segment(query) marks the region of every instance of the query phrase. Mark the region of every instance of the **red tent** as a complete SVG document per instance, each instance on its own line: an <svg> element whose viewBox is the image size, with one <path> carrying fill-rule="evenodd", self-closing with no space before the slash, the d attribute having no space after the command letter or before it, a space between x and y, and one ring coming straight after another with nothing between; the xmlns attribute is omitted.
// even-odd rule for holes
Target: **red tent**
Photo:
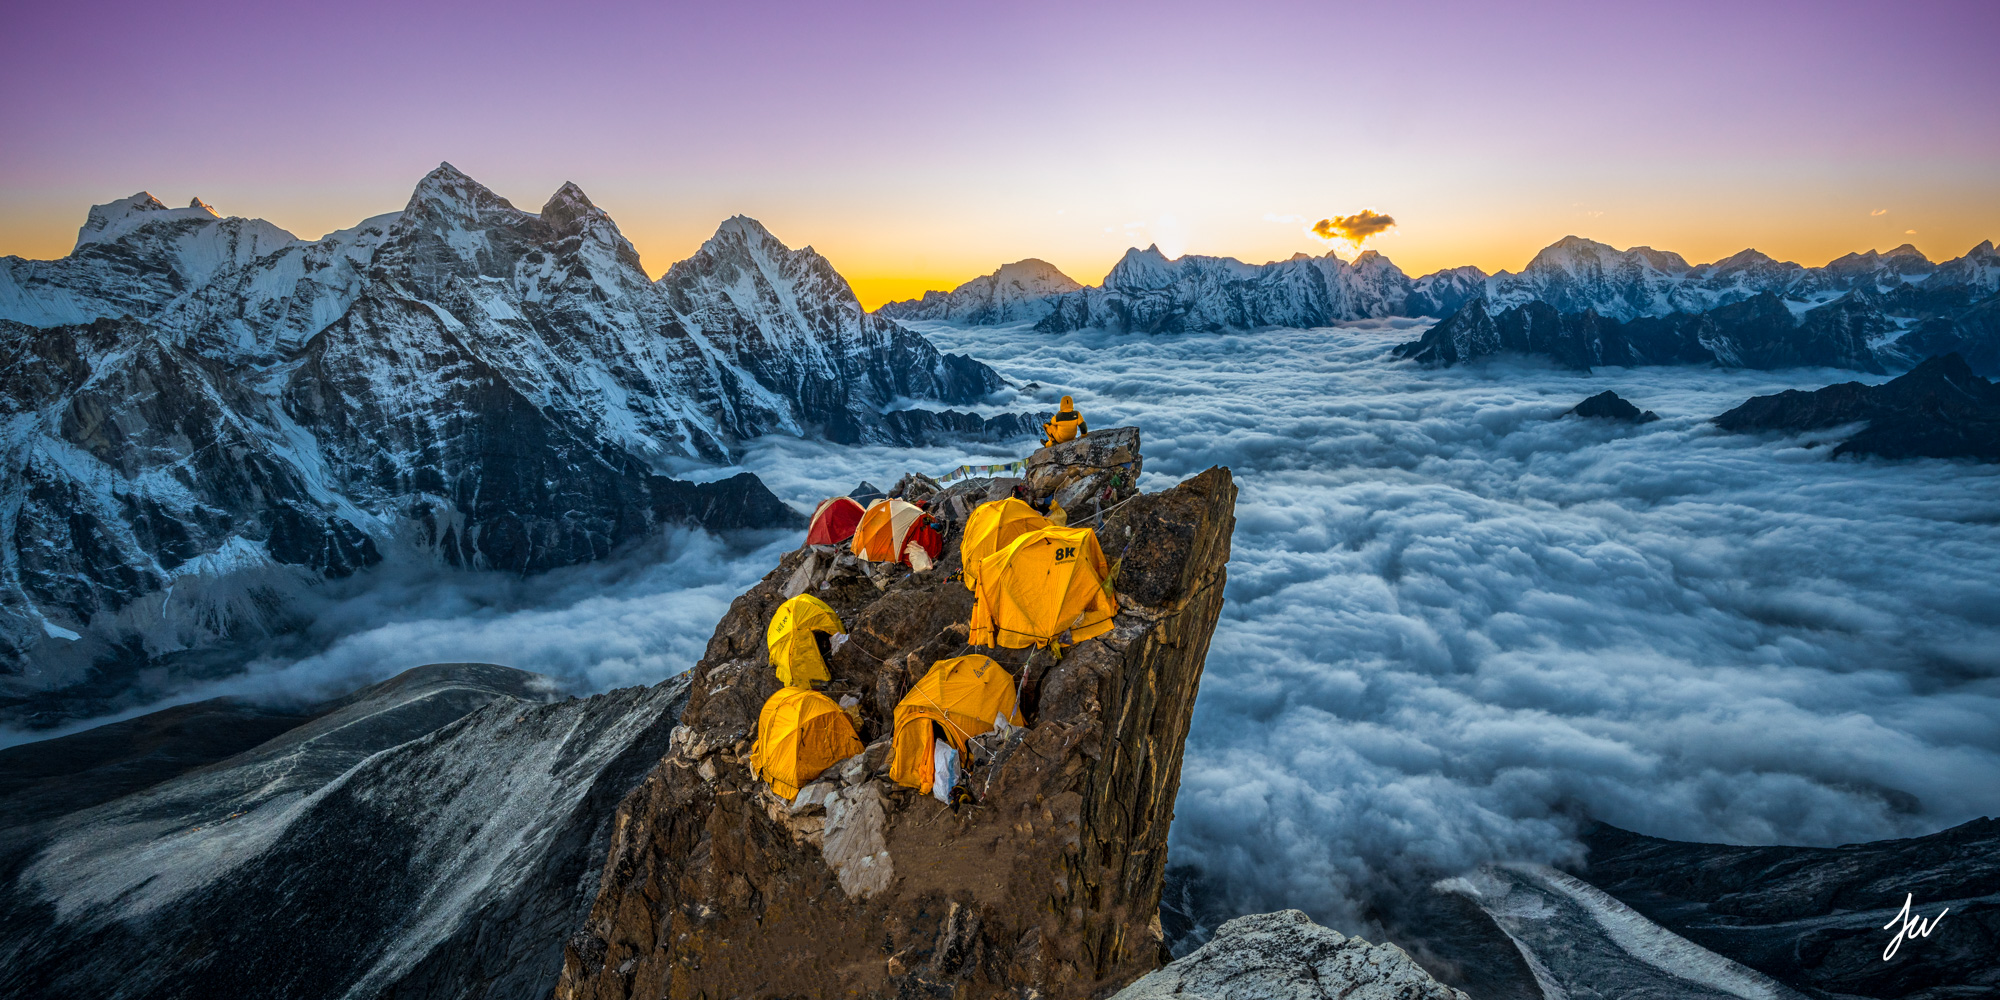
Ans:
<svg viewBox="0 0 2000 1000"><path fill-rule="evenodd" d="M853 499L844 496L827 499L816 508L810 523L807 544L837 545L845 542L852 537L864 513L863 507Z"/></svg>

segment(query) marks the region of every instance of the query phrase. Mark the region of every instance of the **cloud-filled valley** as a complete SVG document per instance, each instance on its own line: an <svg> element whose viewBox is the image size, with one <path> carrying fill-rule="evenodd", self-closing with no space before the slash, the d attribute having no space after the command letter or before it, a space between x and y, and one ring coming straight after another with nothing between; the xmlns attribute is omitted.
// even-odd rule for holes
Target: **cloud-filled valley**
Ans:
<svg viewBox="0 0 2000 1000"><path fill-rule="evenodd" d="M1187 744L1172 860L1199 865L1243 912L1294 905L1347 930L1367 926L1370 899L1488 860L1573 860L1576 832L1590 818L1669 839L1822 845L1927 833L2000 808L2000 510L2000 468L1939 461L1828 460L1831 438L1724 434L1705 420L1753 395L1850 379L1833 370L1602 369L1588 375L1515 361L1428 370L1385 356L1423 322L1399 320L1322 330L1160 337L926 325L941 349L967 352L1019 382L1039 382L1038 404L1071 393L1094 427L1142 426L1148 490L1227 464L1241 485L1231 578ZM657 680L694 663L722 611L797 538L681 532L619 560L526 578L449 573L331 587L314 629L325 650L192 692L320 697L431 660L490 660L550 674L579 693ZM1018 457L1009 449L846 447L768 436L717 478L747 468L798 507L858 482ZM1642 427L1556 416L1607 387L1664 418Z"/></svg>
<svg viewBox="0 0 2000 1000"><path fill-rule="evenodd" d="M1075 395L1094 427L1138 422L1145 430L1149 489L1217 463L1232 466L1242 485L1230 583L1187 749L1174 838L1175 861L1199 864L1244 911L1294 905L1351 927L1384 879L1407 882L1487 860L1570 860L1577 827L1590 818L1668 838L1745 843L1830 844L1927 833L2000 808L2000 560L2000 504L1994 467L1942 462L1828 461L1822 441L1724 434L1705 420L1752 395L1847 380L1853 373L1814 369L1765 373L1682 368L1604 369L1588 376L1515 362L1442 372L1386 362L1385 349L1410 334L1398 324L1215 337L1066 336L929 327L944 348L971 352L1011 376ZM1606 387L1665 417L1642 428L1555 416Z"/></svg>

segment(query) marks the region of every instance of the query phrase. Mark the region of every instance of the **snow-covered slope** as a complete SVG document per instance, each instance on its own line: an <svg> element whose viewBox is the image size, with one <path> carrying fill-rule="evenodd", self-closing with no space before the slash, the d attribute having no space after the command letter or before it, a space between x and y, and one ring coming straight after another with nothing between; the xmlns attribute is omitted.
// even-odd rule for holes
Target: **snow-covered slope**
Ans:
<svg viewBox="0 0 2000 1000"><path fill-rule="evenodd" d="M1534 864L1485 867L1473 875L1443 881L1436 888L1466 896L1484 910L1517 946L1546 997L1607 996L1685 1000L1805 1000L1804 995L1774 979L1690 942L1649 920L1602 891L1565 873Z"/></svg>
<svg viewBox="0 0 2000 1000"><path fill-rule="evenodd" d="M334 712L229 760L55 821L24 849L10 843L0 895L0 976L23 995L372 997L379 996L547 996L560 969L563 939L580 921L603 863L616 805L662 753L688 694L685 674L659 685L552 703L544 679L500 666L457 663L420 668L363 691Z"/></svg>
<svg viewBox="0 0 2000 1000"><path fill-rule="evenodd" d="M1051 297L1079 290L1083 286L1046 261L1030 258L1003 265L997 271L966 282L949 292L927 291L922 298L888 303L876 312L891 319L944 320L973 325L988 325L1039 320L1051 310Z"/></svg>
<svg viewBox="0 0 2000 1000"><path fill-rule="evenodd" d="M145 194L93 209L72 255L57 261L0 261L0 691L0 704L78 681L94 666L130 673L161 655L286 626L286 592L393 558L529 572L600 557L668 522L720 528L774 526L797 518L750 475L696 486L669 477L677 462L726 460L744 442L765 433L908 443L958 429L1005 437L1029 432L1032 419L888 409L903 399L947 405L975 402L1002 385L990 369L862 309L844 280L812 249L790 250L751 219L728 219L696 255L651 282L615 223L570 184L535 212L525 212L446 164L423 178L402 210L308 243L260 221L219 218L204 206L170 210Z"/></svg>

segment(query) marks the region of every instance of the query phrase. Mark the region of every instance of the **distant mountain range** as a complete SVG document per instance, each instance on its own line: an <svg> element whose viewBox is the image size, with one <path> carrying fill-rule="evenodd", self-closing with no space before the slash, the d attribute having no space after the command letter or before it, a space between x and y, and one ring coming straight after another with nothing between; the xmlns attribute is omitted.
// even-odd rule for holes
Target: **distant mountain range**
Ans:
<svg viewBox="0 0 2000 1000"><path fill-rule="evenodd" d="M1907 243L1886 253L1852 253L1815 269L1778 261L1751 249L1710 264L1691 265L1678 254L1641 247L1622 250L1571 235L1541 251L1522 272L1490 275L1466 266L1411 278L1373 250L1346 262L1332 253L1253 265L1232 258L1189 255L1170 260L1155 247L1129 250L1100 286L1056 290L1071 279L1040 261L1022 261L949 292L883 307L882 315L977 324L1035 321L1037 330L1056 333L1086 328L1163 333L1319 326L1363 319L1429 316L1445 320L1402 354L1429 363L1454 364L1501 351L1546 354L1569 366L1708 362L1756 369L1811 364L1880 372L1955 350L1977 370L2000 375L2000 257L1989 240L1958 258L1937 265ZM1006 280L1010 267L1036 281Z"/></svg>
<svg viewBox="0 0 2000 1000"><path fill-rule="evenodd" d="M1033 420L924 409L884 412L903 399L945 406L975 402L1003 385L994 371L862 309L845 280L812 249L790 250L752 219L730 218L694 255L651 282L619 228L574 185L563 185L538 212L523 212L446 163L420 181L403 210L309 242L261 220L222 218L201 202L172 210L146 193L92 208L71 255L54 261L0 259L0 408L5 472L0 504L0 705L76 682L92 670L112 685L164 654L200 648L232 635L286 628L286 588L396 558L527 572L599 558L666 523L728 528L783 526L799 518L750 475L699 485L671 478L676 461L725 461L742 442L766 433L906 444L950 434L1008 438L1031 431Z"/></svg>

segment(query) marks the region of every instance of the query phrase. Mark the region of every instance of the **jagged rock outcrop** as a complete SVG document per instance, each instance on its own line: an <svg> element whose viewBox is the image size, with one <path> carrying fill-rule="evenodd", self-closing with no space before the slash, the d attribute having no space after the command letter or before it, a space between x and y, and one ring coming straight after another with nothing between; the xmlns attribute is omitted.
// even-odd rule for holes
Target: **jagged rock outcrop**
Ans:
<svg viewBox="0 0 2000 1000"><path fill-rule="evenodd" d="M1439 983L1395 944L1378 945L1319 926L1298 909L1238 917L1223 924L1208 943L1118 992L1112 1000L1402 1000L1468 1000L1466 993Z"/></svg>
<svg viewBox="0 0 2000 1000"><path fill-rule="evenodd" d="M1563 416L1573 415L1586 418L1605 419L1637 424L1653 422L1660 419L1657 414L1649 410L1643 412L1636 406L1618 395L1615 391L1608 390L1588 398L1569 410L1564 412Z"/></svg>
<svg viewBox="0 0 2000 1000"><path fill-rule="evenodd" d="M1049 263L1032 257L1004 265L996 271L964 283L949 292L927 291L921 298L888 303L876 311L878 315L897 320L945 320L971 325L992 325L1039 320L1051 310L1053 297L1082 289L1080 284Z"/></svg>
<svg viewBox="0 0 2000 1000"><path fill-rule="evenodd" d="M1034 417L920 409L884 412L905 399L945 405L975 402L1002 386L994 371L862 310L845 281L812 249L791 250L749 218L728 219L695 255L652 282L612 219L567 184L537 212L523 211L446 164L422 179L403 210L308 243L259 220L221 219L204 206L169 210L146 194L94 208L72 255L57 261L0 260L0 635L0 709L46 719L111 706L133 674L173 656L294 628L289 594L390 560L528 572L600 558L671 523L719 528L790 527L800 519L750 475L719 483L687 484L666 474L680 459L724 460L746 440L768 433L902 444L956 437L1004 440L1031 434Z"/></svg>
<svg viewBox="0 0 2000 1000"><path fill-rule="evenodd" d="M2000 993L2000 968L1991 960L2000 944L2000 822L1987 817L1923 837L1824 848L1722 845L1665 841L1600 824L1583 838L1590 852L1581 878L1686 939L1790 985L1831 995L1926 1000ZM1904 942L1892 960L1881 959L1890 935L1884 928L1913 894L1913 912L1928 918L1950 908L1929 936Z"/></svg>
<svg viewBox="0 0 2000 1000"><path fill-rule="evenodd" d="M1867 454L1890 458L1923 457L1967 457L2000 462L2000 386L1973 374L1960 356L1952 354L1927 361L1902 376L1875 387L1852 381L1809 392L1792 389L1775 395L1755 397L1713 419L1717 425L1728 431L1807 431L1865 422L1867 426L1837 446L1832 455Z"/></svg>
<svg viewBox="0 0 2000 1000"><path fill-rule="evenodd" d="M0 980L22 996L171 997L234 995L298 998L375 997L541 997L553 987L564 936L582 917L602 866L616 804L663 753L687 692L686 675L654 686L554 702L546 678L492 665L458 664L421 668L357 693L319 717L235 758L0 836Z"/></svg>
<svg viewBox="0 0 2000 1000"><path fill-rule="evenodd" d="M623 805L597 899L567 948L558 996L572 1000L641 997L991 995L1089 998L1132 980L1162 961L1158 901L1181 752L1209 638L1220 609L1236 491L1228 472L1218 467L1159 493L1115 492L1123 501L1090 521L1111 560L1121 609L1114 630L1064 653L991 650L1017 676L1028 725L1006 737L982 737L970 775L978 801L957 811L886 779L890 718L903 693L937 660L964 652L972 597L957 578L960 519L973 502L1009 493L1010 481L969 480L931 496L929 508L947 520L946 556L933 570L852 572L806 548L794 553L733 604L693 673L693 694L667 757ZM760 706L778 687L765 653L764 628L779 602L804 587L839 611L852 638L833 653L831 694L859 699L865 752L837 765L786 803L750 774L749 753ZM1065 479L1077 468L1055 460L1039 466Z"/></svg>

